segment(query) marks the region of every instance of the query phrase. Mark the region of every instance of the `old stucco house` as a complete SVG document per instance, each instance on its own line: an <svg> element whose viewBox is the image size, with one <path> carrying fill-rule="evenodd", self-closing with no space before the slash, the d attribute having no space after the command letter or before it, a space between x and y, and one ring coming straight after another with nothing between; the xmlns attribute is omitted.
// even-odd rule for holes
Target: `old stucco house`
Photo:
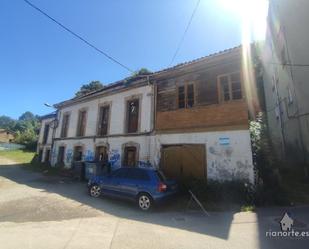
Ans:
<svg viewBox="0 0 309 249"><path fill-rule="evenodd" d="M307 24L309 20L308 12L309 4L308 0L297 0L293 1L283 0L269 0L268 27L262 58L266 108L269 132L276 154L282 161L289 162L292 168L298 165L306 165L305 172L308 178L309 150L309 87L308 80L309 76L308 63L309 54L308 45L309 40Z"/></svg>
<svg viewBox="0 0 309 249"><path fill-rule="evenodd" d="M113 167L130 166L134 167L143 166L151 166L160 168L169 176L180 180L193 177L222 180L245 179L253 182L254 178L250 137L248 123L248 106L244 89L245 83L242 76L241 57L241 46L160 71L151 74L128 78L106 86L100 90L56 104L58 125L54 129L54 133L50 158L51 165L63 165L70 168L73 161L88 160L98 160L109 161ZM44 129L42 127L40 138Z"/></svg>
<svg viewBox="0 0 309 249"><path fill-rule="evenodd" d="M56 115L55 113L51 113L40 117L41 126L39 135L38 139L37 150L38 157L41 162L49 163L50 159L51 151L53 143L53 138L55 130L54 128L57 126L57 122Z"/></svg>
<svg viewBox="0 0 309 249"><path fill-rule="evenodd" d="M0 143L10 143L14 140L15 136L16 135L12 132L8 130L4 129L0 129Z"/></svg>

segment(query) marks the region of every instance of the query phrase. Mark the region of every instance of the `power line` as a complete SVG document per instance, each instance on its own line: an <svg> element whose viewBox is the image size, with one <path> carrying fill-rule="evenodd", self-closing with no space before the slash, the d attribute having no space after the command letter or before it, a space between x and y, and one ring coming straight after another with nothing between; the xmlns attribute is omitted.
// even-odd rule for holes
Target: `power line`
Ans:
<svg viewBox="0 0 309 249"><path fill-rule="evenodd" d="M132 73L134 72L134 71L114 58L105 52L98 48L96 46L89 42L84 38L79 35L70 29L65 26L61 23L52 17L35 5L27 0L23 0L23 1L36 10L54 22L59 26L86 44L98 52L102 54L109 59L115 63L119 65Z"/></svg>
<svg viewBox="0 0 309 249"><path fill-rule="evenodd" d="M194 16L197 10L200 3L200 0L197 0L196 6L195 7L192 13L188 23L186 27L184 32L175 52L169 65L170 67L171 65L174 61L174 60L176 57L178 53L183 42L187 32L190 26Z"/></svg>

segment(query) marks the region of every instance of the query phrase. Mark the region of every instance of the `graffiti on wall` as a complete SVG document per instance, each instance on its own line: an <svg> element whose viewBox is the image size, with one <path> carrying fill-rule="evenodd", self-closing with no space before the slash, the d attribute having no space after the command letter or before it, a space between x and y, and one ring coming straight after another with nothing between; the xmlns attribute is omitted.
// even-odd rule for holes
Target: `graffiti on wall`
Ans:
<svg viewBox="0 0 309 249"><path fill-rule="evenodd" d="M65 159L67 163L70 163L72 161L73 157L73 150L72 149L68 149L66 152Z"/></svg>
<svg viewBox="0 0 309 249"><path fill-rule="evenodd" d="M93 161L94 159L94 152L90 150L87 150L84 156L84 160L87 161Z"/></svg>
<svg viewBox="0 0 309 249"><path fill-rule="evenodd" d="M120 162L120 154L118 150L113 149L113 151L112 149L109 153L109 163L110 163L112 167L118 165Z"/></svg>
<svg viewBox="0 0 309 249"><path fill-rule="evenodd" d="M153 167L151 163L148 161L139 161L137 162L138 166L139 167L143 167L148 168Z"/></svg>

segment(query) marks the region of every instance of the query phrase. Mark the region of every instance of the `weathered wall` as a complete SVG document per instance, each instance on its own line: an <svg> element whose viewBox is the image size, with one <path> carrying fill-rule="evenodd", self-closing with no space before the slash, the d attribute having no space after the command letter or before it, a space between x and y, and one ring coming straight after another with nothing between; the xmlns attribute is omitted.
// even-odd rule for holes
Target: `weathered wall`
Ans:
<svg viewBox="0 0 309 249"><path fill-rule="evenodd" d="M204 144L206 148L206 162L207 178L217 180L248 179L252 182L254 181L254 175L250 137L249 130L240 130L238 131L210 132L187 133L175 134L159 134L152 138L151 160L155 165L159 165L161 154L161 145L184 144Z"/></svg>
<svg viewBox="0 0 309 249"><path fill-rule="evenodd" d="M309 160L309 83L308 85L309 72L307 67L297 66L291 66L291 64L308 64L309 53L308 46L309 38L307 30L307 24L309 20L307 12L309 5L308 0L297 0L293 1L285 0L270 0L271 11L269 14L269 28L263 53L264 77L264 83L266 103L270 133L273 143L280 158L294 162L304 162Z"/></svg>
<svg viewBox="0 0 309 249"><path fill-rule="evenodd" d="M238 100L225 103L200 107L196 108L184 109L174 110L176 111L157 112L156 126L156 130L179 130L193 128L209 128L218 129L225 126L242 126L242 128L248 128L248 114L247 105L244 100Z"/></svg>
<svg viewBox="0 0 309 249"><path fill-rule="evenodd" d="M66 107L60 110L60 123L57 129L55 144L52 154L52 165L56 164L59 146L65 146L65 165L70 168L73 156L74 147L78 145L83 146L83 160L93 160L95 155L95 146L104 145L108 147L109 155L109 159L112 163L114 167L119 167L123 159L122 151L124 144L131 142L132 143L138 144L139 160L145 162L148 160L148 156L149 144L147 140L150 137L142 134L152 130L152 114L153 116L152 107L153 98L152 91L153 91L152 86L148 85L117 93L112 95L104 96L92 100ZM138 135L128 135L125 131L126 109L127 99L132 97L138 97L140 100L140 120ZM99 110L99 106L106 103L110 104L110 118L108 135L104 137L97 137L96 135ZM87 122L85 136L84 138L76 138L76 134L78 115L79 110L86 107L87 111ZM60 139L60 135L62 124L62 118L65 113L69 113L70 117L68 133L68 137L64 139Z"/></svg>
<svg viewBox="0 0 309 249"><path fill-rule="evenodd" d="M45 156L46 150L51 149L52 144L53 128L50 127L49 130L46 144L42 144L43 140L45 125L48 124L54 120L54 118L46 118L48 119L43 119L41 122L40 132L39 133L37 149L37 153L39 153L39 150L43 149L42 160L43 162L45 158Z"/></svg>
<svg viewBox="0 0 309 249"><path fill-rule="evenodd" d="M136 88L115 94L98 98L90 101L79 103L64 108L60 110L60 122L59 127L56 132L56 138L59 138L60 136L62 124L62 118L64 113L70 113L70 117L68 133L68 137L75 137L77 128L78 118L78 113L80 109L85 108L87 109L87 123L86 127L85 136L95 136L97 129L97 124L99 108L100 105L106 103L111 103L110 116L109 135L121 134L125 134L126 103L126 99L135 96L140 97L141 101L140 106L140 114L141 112L140 121L140 127L139 132L145 132L150 131L152 118L151 117L152 91L152 86L144 86L142 87Z"/></svg>
<svg viewBox="0 0 309 249"><path fill-rule="evenodd" d="M74 149L75 146L83 146L83 160L88 161L94 160L96 146L107 146L108 150L108 154L109 160L114 168L118 168L122 165L123 157L123 146L127 143L133 143L138 145L138 159L139 163L146 163L149 159L150 161L149 152L150 149L149 144L150 136L128 136L124 137L116 137L106 138L88 139L70 140L56 141L52 155L52 165L56 164L58 151L59 146L65 146L65 163L66 167L70 167L72 162Z"/></svg>
<svg viewBox="0 0 309 249"><path fill-rule="evenodd" d="M140 163L146 163L149 161L154 167L160 167L161 149L162 145L183 144L204 144L206 149L206 170L208 179L220 180L247 179L253 182L254 178L250 137L248 130L241 130L237 131L213 132L186 133L184 134L160 134L152 136L142 136L109 138L73 140L55 141L55 149L52 154L52 164L56 164L58 150L59 146L65 146L65 165L70 168L73 157L74 146L80 145L83 146L84 156L83 160L94 160L95 146L104 145L108 147L109 155L109 160L112 164L114 168L120 167L123 159L123 144L131 142L139 144L139 159Z"/></svg>

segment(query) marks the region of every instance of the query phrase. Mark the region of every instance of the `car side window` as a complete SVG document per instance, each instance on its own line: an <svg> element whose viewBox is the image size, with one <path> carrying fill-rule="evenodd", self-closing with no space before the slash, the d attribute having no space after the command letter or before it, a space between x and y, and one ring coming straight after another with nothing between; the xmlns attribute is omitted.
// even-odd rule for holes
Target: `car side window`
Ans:
<svg viewBox="0 0 309 249"><path fill-rule="evenodd" d="M130 169L128 173L127 177L131 179L138 180L149 181L150 179L148 174L145 170L139 169Z"/></svg>
<svg viewBox="0 0 309 249"><path fill-rule="evenodd" d="M114 173L113 171L112 177L119 178L125 178L127 174L127 170L125 169L120 169L116 170Z"/></svg>

